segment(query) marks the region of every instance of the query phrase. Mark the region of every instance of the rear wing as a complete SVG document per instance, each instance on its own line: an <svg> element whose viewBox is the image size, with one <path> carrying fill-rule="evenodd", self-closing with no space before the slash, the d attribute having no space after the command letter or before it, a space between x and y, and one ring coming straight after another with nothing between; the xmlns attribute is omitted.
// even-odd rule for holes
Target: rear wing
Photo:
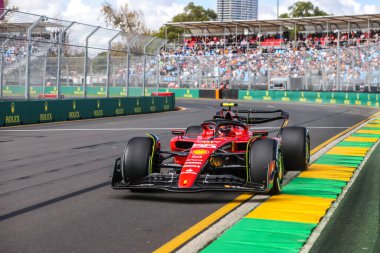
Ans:
<svg viewBox="0 0 380 253"><path fill-rule="evenodd" d="M233 112L230 114L235 114L231 117L243 123L251 125L260 124L266 123L279 120L283 120L283 124L282 124L281 128L287 126L289 119L289 114L282 110L255 110L251 109L245 110L232 110L231 107L235 107L239 105L236 103L221 103L220 106L224 107L228 107L228 109L222 108L221 112L227 112ZM223 113L221 113L222 115L217 115L213 119L218 119L223 118ZM264 117L263 114L271 114L274 116L268 116Z"/></svg>
<svg viewBox="0 0 380 253"><path fill-rule="evenodd" d="M251 110L233 110L234 113L236 113L239 120L247 124L259 124L280 120L284 120L285 126L284 124L285 127L288 122L289 118L289 114L286 112L282 110L253 110L249 109ZM259 115L262 114L275 114L271 117L263 117ZM242 115L242 114L246 114L247 115Z"/></svg>

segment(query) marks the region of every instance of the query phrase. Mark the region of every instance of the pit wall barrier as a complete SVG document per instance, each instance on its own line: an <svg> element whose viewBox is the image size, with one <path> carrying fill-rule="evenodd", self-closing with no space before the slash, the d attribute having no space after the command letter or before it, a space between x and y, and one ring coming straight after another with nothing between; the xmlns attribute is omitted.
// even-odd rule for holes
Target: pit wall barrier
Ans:
<svg viewBox="0 0 380 253"><path fill-rule="evenodd" d="M152 97L136 97L120 98L76 99L54 100L40 100L18 101L0 101L0 126L4 126L40 123L73 120L96 118L119 116L137 114L161 112L175 109L175 96L154 96Z"/></svg>

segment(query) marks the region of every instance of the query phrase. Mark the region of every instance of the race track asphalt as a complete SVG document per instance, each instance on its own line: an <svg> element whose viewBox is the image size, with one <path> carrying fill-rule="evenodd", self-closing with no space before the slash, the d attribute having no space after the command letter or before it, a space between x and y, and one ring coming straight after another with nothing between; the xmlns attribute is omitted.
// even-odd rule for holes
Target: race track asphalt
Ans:
<svg viewBox="0 0 380 253"><path fill-rule="evenodd" d="M221 193L209 192L180 194L163 192L149 193L132 193L128 191L114 191L109 185L114 159L121 155L128 139L150 132L159 136L165 149L168 145L171 136L169 128L183 128L211 118L218 106L218 102L209 100L178 100L177 105L188 109L180 111L93 120L34 125L0 129L0 252L151 252L212 213L235 198L240 193ZM290 113L290 125L299 125L310 127L312 149L342 131L374 114L377 110L361 107L329 106L306 104L257 103L239 102L242 108L254 107L258 109L271 109L282 108Z"/></svg>

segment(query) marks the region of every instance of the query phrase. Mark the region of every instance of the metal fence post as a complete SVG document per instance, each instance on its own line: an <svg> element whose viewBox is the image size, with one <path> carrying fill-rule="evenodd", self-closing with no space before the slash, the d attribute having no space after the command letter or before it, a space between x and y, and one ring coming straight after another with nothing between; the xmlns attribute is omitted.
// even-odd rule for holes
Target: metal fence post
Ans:
<svg viewBox="0 0 380 253"><path fill-rule="evenodd" d="M75 23L76 22L72 22L69 26L67 26L64 30L59 33L58 49L57 56L57 84L56 82L57 88L57 99L60 99L61 95L61 72L62 50L63 40L66 33L68 29L72 27Z"/></svg>
<svg viewBox="0 0 380 253"><path fill-rule="evenodd" d="M145 86L146 78L146 51L147 45L148 47L150 43L151 45L151 42L155 40L157 38L152 38L149 42L144 45L144 51L143 68L143 92L142 90L143 94L141 95L145 96L145 88L146 84Z"/></svg>
<svg viewBox="0 0 380 253"><path fill-rule="evenodd" d="M42 80L43 98L45 98L46 81L46 75L47 61L49 49L47 47L45 50L44 59L45 57L44 62L43 76Z"/></svg>
<svg viewBox="0 0 380 253"><path fill-rule="evenodd" d="M340 66L340 56L339 58L340 50L340 32L338 29L338 34L337 51L336 55L337 59L337 76L336 80L337 82L336 89L337 87L339 91L342 91L341 81L340 74L341 71Z"/></svg>
<svg viewBox="0 0 380 253"><path fill-rule="evenodd" d="M3 97L3 89L4 73L4 56L5 46L9 41L11 39L7 38L2 44L1 51L1 56L0 61L1 65L0 70L0 99L4 98Z"/></svg>
<svg viewBox="0 0 380 253"><path fill-rule="evenodd" d="M88 62L88 42L90 37L99 29L100 29L100 26L97 26L85 39L85 47L84 64L84 72L83 89L83 98L86 98L87 96L87 78L88 72L87 68Z"/></svg>
<svg viewBox="0 0 380 253"><path fill-rule="evenodd" d="M110 73L111 54L111 45L113 40L117 38L120 34L121 32L119 31L116 35L111 38L108 43L107 58L106 75L107 75L106 84L106 97L109 98L109 92L110 76L111 76Z"/></svg>
<svg viewBox="0 0 380 253"><path fill-rule="evenodd" d="M177 60L177 57L178 57L177 66L177 82L178 88L183 88L181 87L180 76L180 59L179 61L180 56L178 56L176 56L173 58Z"/></svg>
<svg viewBox="0 0 380 253"><path fill-rule="evenodd" d="M140 37L140 35L136 35L138 36L133 37L131 41L128 43L127 52L127 74L126 91L126 96L129 96L130 77L130 61L131 47L134 42Z"/></svg>
<svg viewBox="0 0 380 253"><path fill-rule="evenodd" d="M25 95L24 95L26 100L29 100L30 96L30 62L32 47L32 41L31 37L33 29L38 26L39 23L48 19L44 16L41 16L38 20L33 23L27 30L27 36L28 40L27 47L26 64L25 75Z"/></svg>
<svg viewBox="0 0 380 253"><path fill-rule="evenodd" d="M160 63L161 57L159 51L160 53L161 48L165 46L167 42L167 40L165 40L157 49L157 60L158 58L157 67L157 80L156 89L157 93L159 90L160 74Z"/></svg>

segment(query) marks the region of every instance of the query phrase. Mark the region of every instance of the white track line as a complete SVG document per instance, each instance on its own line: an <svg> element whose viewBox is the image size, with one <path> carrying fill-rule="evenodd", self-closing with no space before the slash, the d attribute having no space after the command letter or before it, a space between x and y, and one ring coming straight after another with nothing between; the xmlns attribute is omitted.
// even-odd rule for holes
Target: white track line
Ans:
<svg viewBox="0 0 380 253"><path fill-rule="evenodd" d="M173 127L169 128L57 128L35 129L0 129L0 132L39 132L70 131L131 131L152 130L166 130L181 129L185 129L187 128L179 127ZM346 129L350 127L334 127L322 126L320 127L306 127L309 129ZM279 127L254 127L250 129L279 129Z"/></svg>

